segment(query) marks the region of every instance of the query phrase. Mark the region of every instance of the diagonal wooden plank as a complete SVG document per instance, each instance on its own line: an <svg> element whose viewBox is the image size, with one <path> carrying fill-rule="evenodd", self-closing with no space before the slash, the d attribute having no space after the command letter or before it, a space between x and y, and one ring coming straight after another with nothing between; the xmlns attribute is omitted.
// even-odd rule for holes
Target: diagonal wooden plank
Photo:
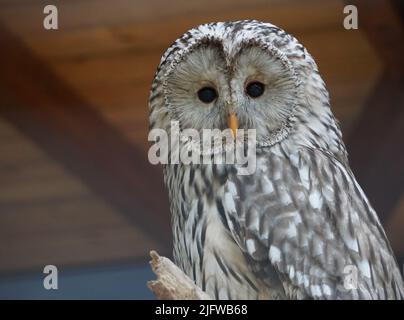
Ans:
<svg viewBox="0 0 404 320"><path fill-rule="evenodd" d="M365 33L373 48L384 63L386 69L392 76L402 76L404 65L404 43L402 40L404 37L404 33L402 15L403 6L398 6L395 1L387 0L355 0L353 1L346 1L347 4L354 4L358 7L359 26L359 30Z"/></svg>
<svg viewBox="0 0 404 320"><path fill-rule="evenodd" d="M365 35L381 60L383 64L384 71L366 101L361 115L356 121L354 127L347 140L347 146L349 150L351 166L357 177L378 213L383 224L387 224L395 210L404 190L404 151L402 139L404 132L404 47L402 40L404 35L402 17L396 10L396 2L377 0L359 1L345 1L346 4L356 4L359 14L359 28ZM400 265L404 265L404 255L398 246L394 247Z"/></svg>
<svg viewBox="0 0 404 320"><path fill-rule="evenodd" d="M48 65L32 54L21 41L12 35L4 26L0 25L0 41L3 45L0 54L0 87L1 93L0 116L5 118L36 142L54 158L79 177L98 194L117 210L159 242L163 248L169 248L169 216L167 196L163 188L163 180L160 172L148 163L147 157L122 137L118 130L110 125L81 97L65 84L50 70Z"/></svg>
<svg viewBox="0 0 404 320"><path fill-rule="evenodd" d="M363 187L383 222L387 219L392 212L404 189L404 150L403 146L404 128L404 83L391 78L385 74L369 97L363 112L348 140L347 144L350 154L350 163L360 183Z"/></svg>
<svg viewBox="0 0 404 320"><path fill-rule="evenodd" d="M377 84L365 104L362 114L356 123L347 140L347 146L349 150L351 165L359 181L370 198L382 221L387 226L393 215L404 189L404 150L402 140L404 133L404 62L403 25L403 5L397 5L398 1L388 1L374 0L364 1L358 0L356 1L345 1L346 4L354 4L358 7L359 17L359 29L364 32L366 36L382 61L384 66L384 71ZM404 266L404 254L397 245L394 249L397 255L399 265Z"/></svg>
<svg viewBox="0 0 404 320"><path fill-rule="evenodd" d="M364 1L357 0L348 2L357 6L359 18L359 29L364 32L384 64L384 71L378 83L368 98L362 113L347 140L347 144L350 154L350 161L353 169L376 209L382 221L385 222L392 212L404 189L404 151L402 139L404 132L404 47L402 40L404 36L403 24L396 12L393 4L389 1L374 0Z"/></svg>

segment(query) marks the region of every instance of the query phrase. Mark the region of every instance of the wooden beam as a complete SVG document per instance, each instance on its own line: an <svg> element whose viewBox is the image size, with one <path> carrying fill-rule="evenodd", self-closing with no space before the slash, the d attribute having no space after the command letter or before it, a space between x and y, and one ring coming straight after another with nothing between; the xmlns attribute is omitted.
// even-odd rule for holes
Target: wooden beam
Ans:
<svg viewBox="0 0 404 320"><path fill-rule="evenodd" d="M390 76L402 76L404 65L404 43L402 40L404 37L403 23L400 12L401 7L396 5L395 1L385 0L352 0L345 3L354 4L358 7L359 32L363 32L382 61L384 62L385 68L389 73Z"/></svg>
<svg viewBox="0 0 404 320"><path fill-rule="evenodd" d="M392 212L404 189L404 150L403 146L404 128L404 45L402 40L404 36L402 22L396 13L394 7L390 1L372 0L362 1L345 1L357 5L359 18L359 31L364 32L373 47L384 64L384 71L373 91L368 98L362 113L347 140L347 145L350 155L350 163L360 183L363 187L383 222L387 219Z"/></svg>
<svg viewBox="0 0 404 320"><path fill-rule="evenodd" d="M1 91L0 116L5 118L44 149L50 156L65 166L68 170L82 179L93 191L104 199L114 208L160 243L167 252L170 245L169 214L167 197L163 185L163 178L157 167L152 167L148 162L147 156L122 137L118 130L106 122L96 110L52 72L47 64L34 55L21 41L10 33L4 26L0 24L0 42L2 46L0 53L0 85Z"/></svg>
<svg viewBox="0 0 404 320"><path fill-rule="evenodd" d="M354 127L347 144L350 156L350 162L354 172L382 220L384 222L393 211L404 189L404 150L403 146L404 128L404 83L384 75L368 99L362 115Z"/></svg>

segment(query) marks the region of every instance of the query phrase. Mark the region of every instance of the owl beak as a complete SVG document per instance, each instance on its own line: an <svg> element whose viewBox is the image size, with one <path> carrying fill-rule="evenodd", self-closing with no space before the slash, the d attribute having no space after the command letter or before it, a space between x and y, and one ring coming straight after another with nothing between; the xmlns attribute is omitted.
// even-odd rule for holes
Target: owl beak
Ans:
<svg viewBox="0 0 404 320"><path fill-rule="evenodd" d="M236 138L237 131L238 127L238 120L236 115L234 114L236 113L230 113L228 119L228 126L231 130L234 138Z"/></svg>

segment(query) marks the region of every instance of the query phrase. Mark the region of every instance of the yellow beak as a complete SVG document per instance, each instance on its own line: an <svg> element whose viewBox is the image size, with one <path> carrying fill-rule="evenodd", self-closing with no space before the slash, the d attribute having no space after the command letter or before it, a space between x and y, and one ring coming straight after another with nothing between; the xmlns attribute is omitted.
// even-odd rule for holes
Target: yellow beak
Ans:
<svg viewBox="0 0 404 320"><path fill-rule="evenodd" d="M228 119L228 126L232 131L234 139L235 138L236 138L237 131L238 127L238 120L235 114L234 113L230 113Z"/></svg>

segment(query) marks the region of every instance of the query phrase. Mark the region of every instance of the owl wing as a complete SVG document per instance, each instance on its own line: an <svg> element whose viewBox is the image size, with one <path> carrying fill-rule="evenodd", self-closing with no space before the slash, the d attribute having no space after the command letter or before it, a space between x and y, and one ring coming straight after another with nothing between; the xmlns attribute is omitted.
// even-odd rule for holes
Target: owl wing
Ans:
<svg viewBox="0 0 404 320"><path fill-rule="evenodd" d="M375 212L349 169L331 154L318 150L303 148L290 155L262 155L257 158L257 172L253 175L245 176L234 174L230 176L225 188L224 201L227 224L234 239L244 252L249 265L258 277L270 286L274 285L274 271L281 282L287 298L342 299L395 299L404 297L403 282L392 251Z"/></svg>

